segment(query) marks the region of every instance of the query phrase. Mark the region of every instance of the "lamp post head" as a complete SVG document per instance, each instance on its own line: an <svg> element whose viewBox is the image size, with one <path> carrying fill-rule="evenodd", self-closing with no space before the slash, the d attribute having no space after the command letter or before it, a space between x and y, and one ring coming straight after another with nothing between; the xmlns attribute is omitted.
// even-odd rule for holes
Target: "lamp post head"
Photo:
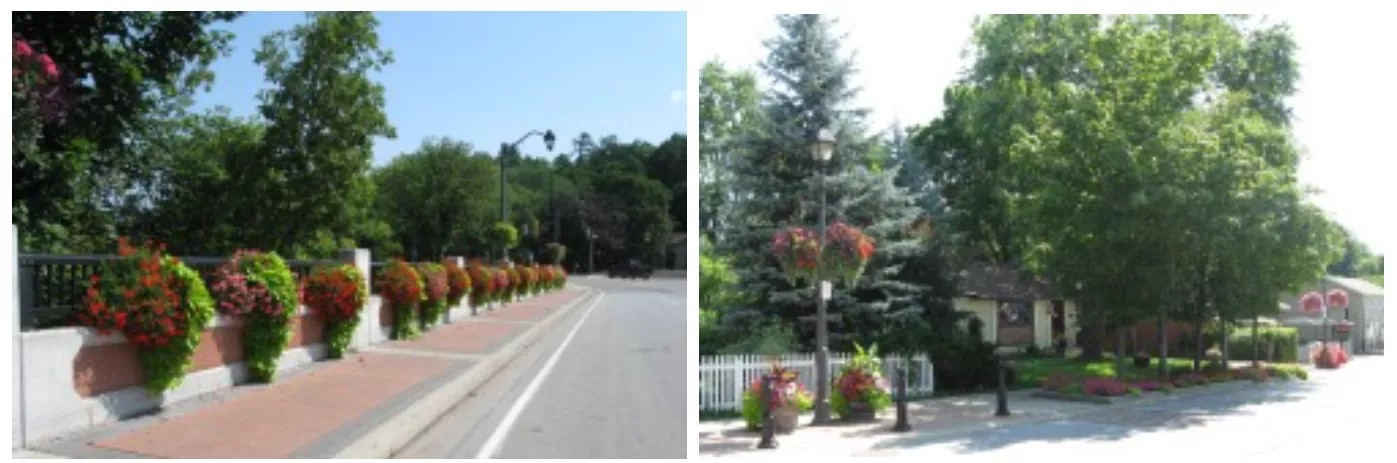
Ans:
<svg viewBox="0 0 1397 463"><path fill-rule="evenodd" d="M811 147L812 155L816 160L823 162L827 162L831 159L834 150L835 138L833 131L827 128L823 128L818 131L816 138L813 142Z"/></svg>
<svg viewBox="0 0 1397 463"><path fill-rule="evenodd" d="M543 137L547 150L551 152L554 146L556 140L555 136L551 129L545 131Z"/></svg>

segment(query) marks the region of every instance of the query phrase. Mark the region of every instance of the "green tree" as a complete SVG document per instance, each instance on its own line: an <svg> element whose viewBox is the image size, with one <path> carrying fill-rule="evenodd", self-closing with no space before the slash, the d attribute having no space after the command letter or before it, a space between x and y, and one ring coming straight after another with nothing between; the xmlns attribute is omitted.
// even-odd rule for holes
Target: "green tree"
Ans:
<svg viewBox="0 0 1397 463"><path fill-rule="evenodd" d="M254 237L251 241L263 249L296 249L323 233L335 236L352 236L355 226L349 208L357 205L351 198L370 185L369 175L373 138L397 136L385 115L384 87L368 77L393 61L391 52L380 48L375 16L366 12L309 13L307 23L265 37L255 59L266 68L266 78L273 86L259 94L261 115L267 122L262 153L242 166L233 176L243 179L243 193L261 200L264 207L247 217L252 220L243 227Z"/></svg>
<svg viewBox="0 0 1397 463"><path fill-rule="evenodd" d="M54 93L61 106L61 116L45 121L33 144L16 138L13 156L13 220L21 232L21 245L27 250L83 252L108 247L114 232L111 215L100 203L110 192L122 192L147 173L150 159L134 146L153 121L187 107L194 92L212 83L213 75L209 67L213 60L228 53L232 34L210 29L216 23L235 20L241 13L225 12L16 12L11 16L14 36L31 44L37 53L49 54L60 71L60 84Z"/></svg>
<svg viewBox="0 0 1397 463"><path fill-rule="evenodd" d="M498 170L489 158L474 156L470 144L446 138L436 138L425 140L418 150L396 157L386 166L377 170L373 176L377 190L377 209L392 225L397 239L409 253L419 260L439 260L450 252L468 250L464 244L467 234L479 234L497 215L494 193L498 188Z"/></svg>
<svg viewBox="0 0 1397 463"><path fill-rule="evenodd" d="M729 70L719 61L713 60L705 63L701 71L699 91L700 105L700 231L716 239L730 196L732 151L739 148L761 115L759 104L761 96L753 73L746 70Z"/></svg>

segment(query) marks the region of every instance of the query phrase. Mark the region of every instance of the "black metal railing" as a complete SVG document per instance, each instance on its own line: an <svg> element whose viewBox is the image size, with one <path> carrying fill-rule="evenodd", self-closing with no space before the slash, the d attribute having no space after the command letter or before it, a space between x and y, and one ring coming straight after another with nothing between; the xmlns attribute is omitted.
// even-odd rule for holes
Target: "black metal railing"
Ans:
<svg viewBox="0 0 1397 463"><path fill-rule="evenodd" d="M19 258L21 329L28 330L77 325L73 315L81 305L92 276L99 274L102 263L121 258L117 255L65 255L21 254ZM179 257L182 263L200 273L206 284L218 267L228 261L228 257ZM298 280L305 278L319 265L338 265L336 260L287 260L287 265Z"/></svg>

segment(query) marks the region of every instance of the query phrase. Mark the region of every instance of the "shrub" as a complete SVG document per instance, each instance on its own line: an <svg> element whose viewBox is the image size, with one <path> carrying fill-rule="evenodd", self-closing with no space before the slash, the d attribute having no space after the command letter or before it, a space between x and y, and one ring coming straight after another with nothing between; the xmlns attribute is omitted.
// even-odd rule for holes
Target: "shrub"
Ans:
<svg viewBox="0 0 1397 463"><path fill-rule="evenodd" d="M856 352L849 362L843 366L839 375L834 382L834 387L830 396L831 409L841 417L848 417L851 412L850 402L867 402L875 413L885 410L891 403L891 395L881 369L881 362L876 356L878 347L874 345L867 350L855 343Z"/></svg>
<svg viewBox="0 0 1397 463"><path fill-rule="evenodd" d="M423 295L419 308L419 319L420 325L424 330L440 322L443 314L446 312L450 287L448 277L445 267L436 263L419 263L417 267L418 276L423 286Z"/></svg>
<svg viewBox="0 0 1397 463"><path fill-rule="evenodd" d="M1127 387L1127 394L1133 396L1141 396L1143 392L1140 388L1133 387L1129 387L1128 389Z"/></svg>
<svg viewBox="0 0 1397 463"><path fill-rule="evenodd" d="M304 304L325 319L325 336L329 358L341 358L352 340L354 331L360 320L360 315L368 300L368 296L363 276L357 267L348 264L332 267L318 267L303 283L302 299Z"/></svg>
<svg viewBox="0 0 1397 463"><path fill-rule="evenodd" d="M936 389L951 391L972 391L997 386L998 377L996 369L997 359L994 345L965 332L956 331L949 339L933 341L930 350L931 358L937 359L932 365ZM1006 377L1007 384L1014 384L1015 379ZM972 318L972 326L980 319Z"/></svg>
<svg viewBox="0 0 1397 463"><path fill-rule="evenodd" d="M552 265L560 265L563 261L565 257L567 249L564 245L554 242L546 244L545 257L546 262Z"/></svg>
<svg viewBox="0 0 1397 463"><path fill-rule="evenodd" d="M1127 385L1123 382L1114 378L1089 378L1083 382L1082 387L1085 394L1095 396L1118 396L1127 393Z"/></svg>
<svg viewBox="0 0 1397 463"><path fill-rule="evenodd" d="M1257 338L1253 340L1250 326L1229 326L1229 360L1252 360L1255 344L1260 343L1261 360L1275 362L1293 363L1297 361L1296 348L1299 344L1298 328L1282 326L1262 326L1257 328ZM1221 338L1219 328L1215 325L1210 325L1203 330L1204 345L1208 347L1220 346ZM1181 340L1182 345L1193 346L1195 342L1192 333L1186 333Z"/></svg>
<svg viewBox="0 0 1397 463"><path fill-rule="evenodd" d="M495 302L506 302L511 299L512 289L508 275L504 268L496 267L490 269L496 290L494 296Z"/></svg>
<svg viewBox="0 0 1397 463"><path fill-rule="evenodd" d="M449 307L457 307L461 302L472 290L472 281L467 271L457 264L454 259L446 261L443 265L446 271L449 287L447 299Z"/></svg>
<svg viewBox="0 0 1397 463"><path fill-rule="evenodd" d="M1308 380L1308 372L1304 367L1294 364L1282 364L1280 365L1270 365L1267 367L1272 373L1278 377L1282 377L1285 379L1296 378L1302 380Z"/></svg>
<svg viewBox="0 0 1397 463"><path fill-rule="evenodd" d="M773 409L789 406L794 406L797 411L809 411L813 406L813 397L798 380L798 372L774 365L770 373L777 378L771 392L771 405ZM749 388L744 391L742 399L742 415L749 430L760 430L762 423L763 413L761 400L762 380L758 378L750 383Z"/></svg>
<svg viewBox="0 0 1397 463"><path fill-rule="evenodd" d="M517 246L519 241L519 231L512 225L505 222L496 222L489 231L489 238L493 245L503 247L506 249L511 249Z"/></svg>
<svg viewBox="0 0 1397 463"><path fill-rule="evenodd" d="M291 339L291 319L297 315L299 285L286 263L275 253L265 253L255 250L239 250L225 263L217 269L213 277L212 293L218 301L220 313L243 317L243 343L245 360L251 379L256 382L269 382L274 379L279 359Z"/></svg>
<svg viewBox="0 0 1397 463"><path fill-rule="evenodd" d="M478 261L473 261L468 264L467 272L471 286L470 305L473 307L478 307L493 300L495 290L495 284L491 270Z"/></svg>
<svg viewBox="0 0 1397 463"><path fill-rule="evenodd" d="M134 248L122 237L118 242L120 258L102 263L97 274L91 277L82 309L76 316L79 322L104 334L114 331L119 332L136 345L144 376L146 390L153 395L178 386L182 380L200 341L202 331L214 314L213 303L199 274L181 263L178 259L163 254L163 247L148 242L141 248Z"/></svg>
<svg viewBox="0 0 1397 463"><path fill-rule="evenodd" d="M393 312L392 338L397 339L411 339L420 336L417 319L418 306L425 296L423 285L415 269L409 264L401 259L394 259L387 264L382 272L382 277L379 281L380 293Z"/></svg>

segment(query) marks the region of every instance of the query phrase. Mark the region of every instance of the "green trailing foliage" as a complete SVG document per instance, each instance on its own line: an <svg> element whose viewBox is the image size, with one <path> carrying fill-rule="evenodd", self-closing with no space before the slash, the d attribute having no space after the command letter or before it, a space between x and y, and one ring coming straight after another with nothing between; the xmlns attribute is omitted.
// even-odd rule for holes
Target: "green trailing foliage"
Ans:
<svg viewBox="0 0 1397 463"><path fill-rule="evenodd" d="M245 360L253 382L270 382L274 380L279 359L291 339L290 322L297 315L298 303L296 278L282 258L275 253L254 252L245 252L239 257L235 256L236 266L245 276L250 285L263 287L270 298L261 310L253 310L244 320L244 344Z"/></svg>

